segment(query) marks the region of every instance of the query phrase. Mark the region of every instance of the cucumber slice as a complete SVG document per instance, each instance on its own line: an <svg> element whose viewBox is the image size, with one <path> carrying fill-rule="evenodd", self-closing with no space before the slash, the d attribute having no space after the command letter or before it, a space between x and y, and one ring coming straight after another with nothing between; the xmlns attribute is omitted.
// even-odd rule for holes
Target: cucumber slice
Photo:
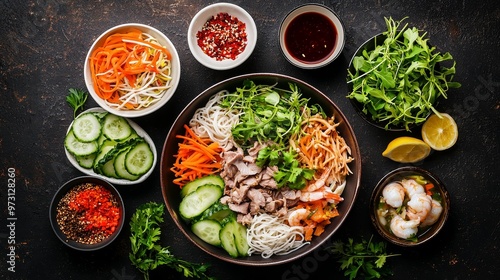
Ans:
<svg viewBox="0 0 500 280"><path fill-rule="evenodd" d="M102 130L102 133L109 139L117 141L123 140L127 138L131 135L133 131L128 122L125 118L111 114L107 114L104 118L104 122Z"/></svg>
<svg viewBox="0 0 500 280"><path fill-rule="evenodd" d="M148 172L152 167L154 159L154 156L148 143L144 141L134 146L126 155L125 160L125 167L128 172L133 175L139 176L144 174Z"/></svg>
<svg viewBox="0 0 500 280"><path fill-rule="evenodd" d="M219 235L222 228L222 227L219 222L212 220L203 220L193 224L191 228L194 234L204 241L212 245L219 246L220 246L221 242Z"/></svg>
<svg viewBox="0 0 500 280"><path fill-rule="evenodd" d="M103 163L101 163L101 161L108 153L109 152L115 148L116 142L111 140L105 140L99 148L99 150L95 159L94 158L93 168L94 172L99 173L97 174L102 174L102 170L101 170Z"/></svg>
<svg viewBox="0 0 500 280"><path fill-rule="evenodd" d="M116 173L115 169L114 168L114 163L115 159L113 158L112 158L109 160L100 167L102 174L108 177L115 178L119 178Z"/></svg>
<svg viewBox="0 0 500 280"><path fill-rule="evenodd" d="M84 113L76 118L72 124L72 128L74 135L79 141L84 142L91 142L97 140L101 134L101 124L98 118L92 113Z"/></svg>
<svg viewBox="0 0 500 280"><path fill-rule="evenodd" d="M91 142L87 142L87 143L79 141L75 136L73 132L73 129L71 129L66 136L64 142L65 147L69 153L70 153L75 156L86 156L94 153L98 151L98 146L96 142L95 141Z"/></svg>
<svg viewBox="0 0 500 280"><path fill-rule="evenodd" d="M246 227L240 224L233 218L231 218L230 221L225 224L221 230L220 233L221 246L228 252L230 256L235 257L241 257L248 256L248 252L249 248L246 235L247 231Z"/></svg>
<svg viewBox="0 0 500 280"><path fill-rule="evenodd" d="M225 185L223 180L221 176L217 175L209 175L197 179L192 181L188 183L182 188L180 193L181 197L182 198L194 191L200 186L204 185L205 184L212 184L219 185L223 189Z"/></svg>
<svg viewBox="0 0 500 280"><path fill-rule="evenodd" d="M219 235L221 243L220 243L222 248L232 257L236 258L240 255L239 254L236 244L235 236L233 228L232 223L227 223L220 231L220 235Z"/></svg>
<svg viewBox="0 0 500 280"><path fill-rule="evenodd" d="M210 184L206 184L201 186L195 191L183 198L180 204L179 209L180 215L185 219L189 220L200 215L213 204L219 200L223 193L223 190L217 185Z"/></svg>
<svg viewBox="0 0 500 280"><path fill-rule="evenodd" d="M133 181L138 179L140 176L135 175L131 174L126 170L125 165L125 161L126 155L130 149L126 149L118 154L115 159L114 162L114 167L116 174L119 178L125 179Z"/></svg>
<svg viewBox="0 0 500 280"><path fill-rule="evenodd" d="M75 157L76 160L81 167L88 169L92 168L93 163L96 156L96 152L92 154L83 156L79 156Z"/></svg>
<svg viewBox="0 0 500 280"><path fill-rule="evenodd" d="M221 222L225 219L231 215L235 214L234 213L229 207L229 206L218 201L215 203L202 213L197 220L202 220L209 219Z"/></svg>

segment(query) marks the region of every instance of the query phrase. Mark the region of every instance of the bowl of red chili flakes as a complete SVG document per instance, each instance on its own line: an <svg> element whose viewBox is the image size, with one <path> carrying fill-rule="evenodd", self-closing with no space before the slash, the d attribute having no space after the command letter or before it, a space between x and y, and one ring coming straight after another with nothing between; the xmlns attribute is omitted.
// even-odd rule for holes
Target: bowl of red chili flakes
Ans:
<svg viewBox="0 0 500 280"><path fill-rule="evenodd" d="M257 39L257 30L255 22L249 13L239 6L229 3L217 3L205 7L198 12L193 18L189 26L187 38L189 47L195 59L205 66L212 69L219 70L227 70L238 66L249 58L255 47Z"/></svg>
<svg viewBox="0 0 500 280"><path fill-rule="evenodd" d="M81 176L73 179L63 184L55 194L52 200L49 211L49 219L56 236L65 244L74 249L82 251L93 251L103 248L112 243L119 234L124 224L125 212L124 204L120 194L112 184L100 178L92 176Z"/></svg>

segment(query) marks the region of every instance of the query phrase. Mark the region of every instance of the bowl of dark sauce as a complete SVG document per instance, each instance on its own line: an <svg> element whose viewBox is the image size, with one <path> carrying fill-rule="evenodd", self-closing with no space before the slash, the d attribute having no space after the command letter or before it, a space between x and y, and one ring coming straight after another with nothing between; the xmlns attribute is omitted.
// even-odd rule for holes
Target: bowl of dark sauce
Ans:
<svg viewBox="0 0 500 280"><path fill-rule="evenodd" d="M298 67L306 69L313 69L322 67L327 65L336 59L343 50L345 42L345 35L343 23L338 15L331 9L325 5L317 4L305 4L295 8L286 15L281 24L279 31L279 41L282 53L289 62Z"/></svg>

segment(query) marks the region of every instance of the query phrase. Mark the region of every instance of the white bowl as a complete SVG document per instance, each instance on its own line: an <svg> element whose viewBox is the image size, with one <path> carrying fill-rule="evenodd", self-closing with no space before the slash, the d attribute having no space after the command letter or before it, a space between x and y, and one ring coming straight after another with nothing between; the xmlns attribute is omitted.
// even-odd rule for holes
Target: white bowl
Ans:
<svg viewBox="0 0 500 280"><path fill-rule="evenodd" d="M87 175L91 176L98 177L109 182L113 184L122 185L134 185L143 182L151 175L155 168L157 161L157 154L156 147L153 141L146 131L142 129L139 125L130 119L126 119L126 120L136 133L146 141L149 145L153 154L154 159L152 166L147 173L141 176L136 180L130 181L132 180L121 179L108 177L97 173L92 170L92 168L85 168L80 165L75 157L71 154L70 154L66 148L64 149L66 156L71 164L77 169L81 172ZM85 113L92 112L100 113L106 111L101 108L97 107L84 110L80 115ZM69 126L66 133L68 133L72 126L73 122Z"/></svg>
<svg viewBox="0 0 500 280"><path fill-rule="evenodd" d="M282 53L289 62L298 67L306 69L313 69L322 67L327 65L336 59L343 50L345 42L345 33L343 23L337 14L329 8L320 4L305 4L295 8L287 14L280 25L279 34L279 41ZM287 30L294 19L307 13L320 14L328 19L335 30L331 30L336 34L335 42L333 44L332 50L325 55L311 60L301 59L293 55L289 49L293 46L289 46L285 40L285 35L289 35L294 32L291 30ZM316 36L311 42L302 32L296 36L300 38L300 43L311 43L318 42ZM316 16L317 19L323 19L320 17ZM309 46L300 46L304 48ZM310 20L307 24L311 24ZM322 30L321 34L325 34Z"/></svg>
<svg viewBox="0 0 500 280"><path fill-rule="evenodd" d="M130 118L143 116L151 113L159 109L168 102L176 90L180 80L181 70L179 56L172 42L160 31L150 26L137 23L126 23L110 28L100 35L93 43L87 54L84 66L84 76L87 89L90 94L100 107L113 114L124 117ZM111 107L101 98L95 92L90 71L89 59L93 51L102 45L108 36L114 33L126 31L133 28L139 30L152 36L171 53L172 58L171 59L171 87L165 92L160 100L148 107L135 110L116 109Z"/></svg>
<svg viewBox="0 0 500 280"><path fill-rule="evenodd" d="M257 29L254 21L250 14L240 7L236 5L228 3L217 3L208 6L199 11L193 18L189 26L187 37L189 48L196 60L205 66L212 69L219 70L227 70L238 66L248 59L252 53L255 47L257 39ZM245 26L247 37L247 44L244 50L234 59L228 59L218 60L206 54L197 43L197 34L202 28L206 22L219 13L227 13L245 24Z"/></svg>

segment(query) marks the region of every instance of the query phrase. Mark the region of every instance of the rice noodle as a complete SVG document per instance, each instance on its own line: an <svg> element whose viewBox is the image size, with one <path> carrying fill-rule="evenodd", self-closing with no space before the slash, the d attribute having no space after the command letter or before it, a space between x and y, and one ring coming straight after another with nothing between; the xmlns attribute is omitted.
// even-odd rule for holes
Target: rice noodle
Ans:
<svg viewBox="0 0 500 280"><path fill-rule="evenodd" d="M278 255L284 255L292 252L310 243L308 242L304 242L303 227L301 226L289 226L284 223L284 218L282 218L263 213L253 216L253 220L247 231L247 241L250 248L247 254L258 253L264 258L270 258L273 254Z"/></svg>
<svg viewBox="0 0 500 280"><path fill-rule="evenodd" d="M239 121L239 114L237 111L224 108L219 105L224 96L230 93L226 90L222 90L210 98L205 107L198 108L189 123L190 126L195 133L200 137L207 137L216 142L222 147L226 147L228 143L232 138L231 130Z"/></svg>

